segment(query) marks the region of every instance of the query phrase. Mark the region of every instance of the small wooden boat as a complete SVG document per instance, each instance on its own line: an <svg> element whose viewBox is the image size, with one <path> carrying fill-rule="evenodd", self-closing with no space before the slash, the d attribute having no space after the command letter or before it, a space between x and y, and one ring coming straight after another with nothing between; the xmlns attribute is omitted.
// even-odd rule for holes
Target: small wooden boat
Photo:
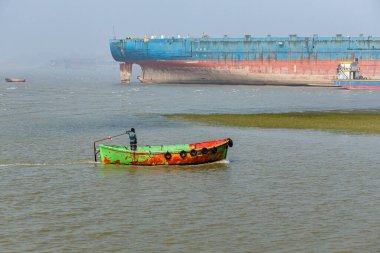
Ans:
<svg viewBox="0 0 380 253"><path fill-rule="evenodd" d="M22 79L10 78L5 78L5 81L8 82L26 82L26 79Z"/></svg>
<svg viewBox="0 0 380 253"><path fill-rule="evenodd" d="M226 159L228 147L232 147L233 143L231 139L227 138L228 139L214 140L189 144L166 145L148 146L150 145L142 146L137 146L137 151L132 151L129 146L103 145L102 144L97 147L100 154L101 162L104 164L113 164L136 165L150 166L157 165L187 165L209 163Z"/></svg>

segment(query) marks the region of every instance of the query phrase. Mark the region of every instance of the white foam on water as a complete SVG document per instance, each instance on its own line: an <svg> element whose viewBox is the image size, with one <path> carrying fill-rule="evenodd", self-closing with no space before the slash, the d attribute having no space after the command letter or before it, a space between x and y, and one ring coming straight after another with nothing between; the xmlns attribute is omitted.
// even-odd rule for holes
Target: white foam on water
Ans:
<svg viewBox="0 0 380 253"><path fill-rule="evenodd" d="M223 160L208 163L194 164L183 165L179 165L177 166L186 167L202 167L210 165L221 164L229 164L230 162L229 160L225 159ZM169 168L172 165L168 165Z"/></svg>
<svg viewBox="0 0 380 253"><path fill-rule="evenodd" d="M225 160L217 161L214 163L228 164L231 162L227 159L223 159Z"/></svg>

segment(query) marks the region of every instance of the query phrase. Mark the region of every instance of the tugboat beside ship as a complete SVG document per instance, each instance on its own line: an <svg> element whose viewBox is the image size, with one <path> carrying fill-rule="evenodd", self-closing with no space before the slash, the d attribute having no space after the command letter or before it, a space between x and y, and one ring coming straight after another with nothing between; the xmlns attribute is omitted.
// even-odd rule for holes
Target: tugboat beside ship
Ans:
<svg viewBox="0 0 380 253"><path fill-rule="evenodd" d="M343 88L351 90L380 90L380 79L369 79L368 77L360 75L360 69L358 59L353 62L343 62L338 65L337 72L337 79L333 81L333 85Z"/></svg>

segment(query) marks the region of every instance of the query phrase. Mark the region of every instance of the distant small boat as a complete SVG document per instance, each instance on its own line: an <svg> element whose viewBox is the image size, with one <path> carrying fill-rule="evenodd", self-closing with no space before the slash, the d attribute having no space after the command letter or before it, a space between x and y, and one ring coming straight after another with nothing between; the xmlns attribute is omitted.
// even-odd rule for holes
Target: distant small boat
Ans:
<svg viewBox="0 0 380 253"><path fill-rule="evenodd" d="M228 147L232 147L233 143L231 139L227 138L228 139L214 140L189 144L165 145L149 146L151 145L143 146L137 146L137 151L132 151L129 146L103 145L99 145L98 149L95 148L95 144L94 142L95 160L98 151L100 154L101 162L104 164L113 164L136 165L148 166L157 165L188 165L209 163L226 159Z"/></svg>
<svg viewBox="0 0 380 253"><path fill-rule="evenodd" d="M26 82L26 79L22 79L12 78L5 78L5 81L8 82Z"/></svg>

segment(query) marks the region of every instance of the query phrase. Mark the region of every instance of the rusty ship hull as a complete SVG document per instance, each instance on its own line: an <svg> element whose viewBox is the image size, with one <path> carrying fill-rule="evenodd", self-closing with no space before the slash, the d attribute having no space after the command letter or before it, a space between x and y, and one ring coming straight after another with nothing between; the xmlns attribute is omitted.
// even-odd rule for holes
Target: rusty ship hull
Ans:
<svg viewBox="0 0 380 253"><path fill-rule="evenodd" d="M337 67L341 61L359 59L361 63L361 73L374 79L380 79L380 38L374 37L358 37L354 38L338 37L293 37L265 38L240 38L236 39L222 38L201 38L195 39L191 38L151 39L115 39L110 41L111 54L115 60L121 62L120 71L122 81L129 82L133 64L139 65L142 71L138 79L144 83L194 83L217 84L244 84L267 85L308 85L331 86L337 72Z"/></svg>

